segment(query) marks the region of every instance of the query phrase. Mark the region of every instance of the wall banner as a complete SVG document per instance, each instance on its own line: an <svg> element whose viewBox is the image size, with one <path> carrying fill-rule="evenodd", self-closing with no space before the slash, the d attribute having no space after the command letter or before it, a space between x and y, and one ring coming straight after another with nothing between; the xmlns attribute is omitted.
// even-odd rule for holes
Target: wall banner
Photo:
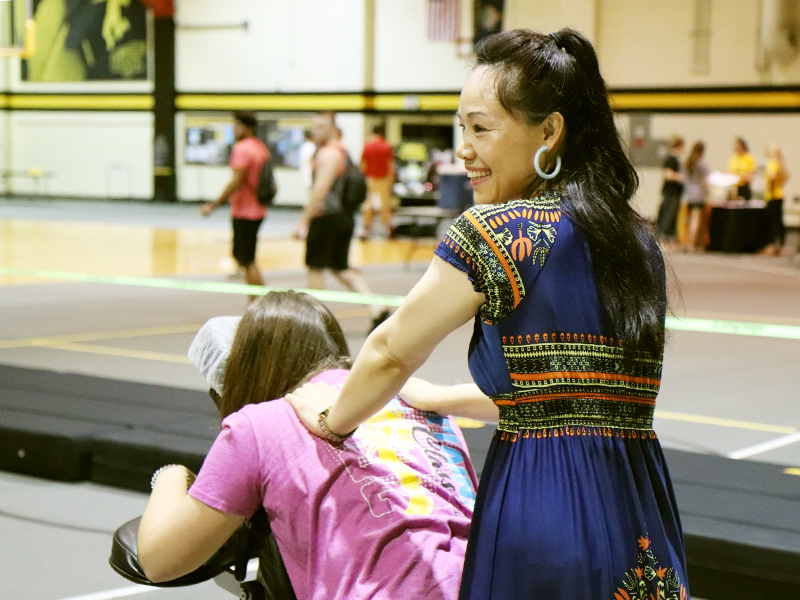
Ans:
<svg viewBox="0 0 800 600"><path fill-rule="evenodd" d="M137 0L33 0L37 36L36 53L22 64L22 77L23 81L54 82L102 81L115 80L147 80L147 28L145 4Z"/></svg>

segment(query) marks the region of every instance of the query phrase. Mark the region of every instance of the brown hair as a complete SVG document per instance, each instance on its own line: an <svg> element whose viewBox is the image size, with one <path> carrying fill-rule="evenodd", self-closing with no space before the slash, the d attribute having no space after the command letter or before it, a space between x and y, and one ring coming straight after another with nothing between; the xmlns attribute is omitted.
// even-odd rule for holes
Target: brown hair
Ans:
<svg viewBox="0 0 800 600"><path fill-rule="evenodd" d="M744 138L740 137L735 137L735 142L739 144L742 148L744 152L748 152L749 148L747 143Z"/></svg>
<svg viewBox="0 0 800 600"><path fill-rule="evenodd" d="M246 405L280 398L323 370L350 367L350 359L346 341L339 323L327 307L309 295L292 291L269 292L253 302L239 323L225 370L224 389L219 408L222 419Z"/></svg>
<svg viewBox="0 0 800 600"><path fill-rule="evenodd" d="M702 141L698 141L693 144L690 154L685 163L686 173L690 176L694 174L698 164L704 153L705 147L704 143Z"/></svg>
<svg viewBox="0 0 800 600"><path fill-rule="evenodd" d="M333 126L336 127L336 116L334 112L329 110L322 110L315 113L317 116L322 117L328 119Z"/></svg>
<svg viewBox="0 0 800 600"><path fill-rule="evenodd" d="M238 111L234 113L234 119L252 131L255 131L257 123L257 118L255 113L251 111Z"/></svg>
<svg viewBox="0 0 800 600"><path fill-rule="evenodd" d="M680 136L676 134L670 136L670 149L676 149L680 147L684 146L684 139Z"/></svg>

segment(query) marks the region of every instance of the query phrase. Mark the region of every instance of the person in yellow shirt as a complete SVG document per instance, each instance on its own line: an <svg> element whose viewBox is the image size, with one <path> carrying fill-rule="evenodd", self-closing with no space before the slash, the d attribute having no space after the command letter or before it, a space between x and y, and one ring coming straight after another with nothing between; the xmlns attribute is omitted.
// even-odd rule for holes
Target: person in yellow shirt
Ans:
<svg viewBox="0 0 800 600"><path fill-rule="evenodd" d="M783 186L789 176L781 151L777 144L773 142L767 147L767 156L768 160L765 170L765 184L764 199L767 204L767 217L769 229L769 243L761 252L765 254L780 255L785 239L785 229L783 221L783 209L784 193Z"/></svg>
<svg viewBox="0 0 800 600"><path fill-rule="evenodd" d="M739 177L736 192L736 197L749 201L752 197L751 183L757 167L755 159L752 154L749 153L746 141L742 137L737 137L733 145L734 153L729 160L729 172Z"/></svg>

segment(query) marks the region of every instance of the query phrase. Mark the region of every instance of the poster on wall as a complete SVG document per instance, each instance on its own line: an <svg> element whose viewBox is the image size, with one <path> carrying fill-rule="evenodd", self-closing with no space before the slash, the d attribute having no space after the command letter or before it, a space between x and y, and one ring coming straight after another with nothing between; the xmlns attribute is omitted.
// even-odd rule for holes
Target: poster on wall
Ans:
<svg viewBox="0 0 800 600"><path fill-rule="evenodd" d="M184 162L188 164L219 165L226 165L229 159L231 147L235 141L233 123L230 118L216 117L191 117L187 116L185 122L185 139Z"/></svg>
<svg viewBox="0 0 800 600"><path fill-rule="evenodd" d="M305 139L305 132L311 129L311 120L282 119L276 120L263 120L259 119L257 129L257 136L264 141L272 154L272 165L297 169L300 165L299 149Z"/></svg>
<svg viewBox="0 0 800 600"><path fill-rule="evenodd" d="M504 0L474 0L474 28L473 45L476 46L482 40L490 35L502 31L502 27L504 6Z"/></svg>
<svg viewBox="0 0 800 600"><path fill-rule="evenodd" d="M37 41L35 55L22 63L22 81L57 82L135 80L147 80L147 25L145 4L137 0L33 0L33 18L36 23ZM21 3L26 0L13 0Z"/></svg>
<svg viewBox="0 0 800 600"><path fill-rule="evenodd" d="M232 116L227 115L223 116L198 116L187 116L185 123L185 139L184 162L188 164L197 164L213 166L227 165L230 157L231 148L235 142ZM310 119L265 119L259 118L257 122L256 136L266 144L272 156L272 164L276 167L299 168L299 149L305 138L305 131L310 129Z"/></svg>

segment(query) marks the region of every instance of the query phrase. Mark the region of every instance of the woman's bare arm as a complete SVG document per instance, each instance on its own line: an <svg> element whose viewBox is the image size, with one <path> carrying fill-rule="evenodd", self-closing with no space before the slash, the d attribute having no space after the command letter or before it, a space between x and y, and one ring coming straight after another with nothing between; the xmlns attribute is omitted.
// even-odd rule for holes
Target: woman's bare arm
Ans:
<svg viewBox="0 0 800 600"><path fill-rule="evenodd" d="M496 422L499 417L498 407L474 383L445 386L434 384L422 379L411 377L401 389L399 396L409 405L420 410L436 412L441 415L450 415L469 418L484 421Z"/></svg>
<svg viewBox="0 0 800 600"><path fill-rule="evenodd" d="M320 386L309 386L289 394L287 398L311 432L323 436L316 417L320 411L330 406L327 422L331 431L342 434L350 431L377 412L402 386L427 358L444 337L476 315L484 300L484 295L475 291L466 274L435 256L429 268L395 313L369 336L358 356L340 394L323 391Z"/></svg>

